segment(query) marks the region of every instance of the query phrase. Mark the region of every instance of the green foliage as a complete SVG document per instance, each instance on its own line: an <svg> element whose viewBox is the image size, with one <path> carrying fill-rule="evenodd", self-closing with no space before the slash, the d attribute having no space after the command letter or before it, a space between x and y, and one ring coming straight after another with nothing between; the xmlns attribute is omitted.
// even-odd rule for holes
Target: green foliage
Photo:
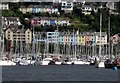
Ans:
<svg viewBox="0 0 120 83"><path fill-rule="evenodd" d="M30 28L31 26L29 22L27 23L25 20L25 18L31 18L36 16L43 17L56 17L67 18L71 19L71 25L69 26L61 26L59 27L59 31L66 31L70 30L68 31L78 30L78 29L83 32L88 31L99 31L100 23L100 14L101 12L103 16L102 19L102 31L104 31L108 32L108 15L109 17L108 10L106 9L99 9L97 14L93 11L92 10L91 15L85 15L83 14L81 8L80 10L81 5L80 7L75 6L73 9L72 13L65 13L64 11L60 10L60 15L55 14L43 13L37 13L33 14L29 13L23 14L20 10L19 12L19 7L23 4L21 3L10 3L10 10L2 10L2 16L7 17L13 17L11 16L15 17L16 16L20 18L21 23L25 25L25 27L26 27ZM111 17L111 34L115 34L120 32L120 14L118 15L113 15L109 16ZM53 31L57 29L57 27L55 26L48 26L42 27L44 26L39 26L34 28L36 29L34 30L39 31ZM120 2L117 3L117 8L120 13ZM97 3L97 5L100 5L100 3Z"/></svg>
<svg viewBox="0 0 120 83"><path fill-rule="evenodd" d="M38 31L44 31L44 27L40 26L37 26L33 28L35 29L33 30Z"/></svg>
<svg viewBox="0 0 120 83"><path fill-rule="evenodd" d="M17 16L13 11L9 10L2 10L2 16L7 17L13 17Z"/></svg>

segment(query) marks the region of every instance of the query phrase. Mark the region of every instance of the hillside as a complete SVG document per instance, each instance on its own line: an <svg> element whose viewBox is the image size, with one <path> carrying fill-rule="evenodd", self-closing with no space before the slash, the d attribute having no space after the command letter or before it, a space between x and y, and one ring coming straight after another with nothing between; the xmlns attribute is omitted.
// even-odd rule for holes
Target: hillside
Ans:
<svg viewBox="0 0 120 83"><path fill-rule="evenodd" d="M102 31L104 31L108 32L108 17L110 16L111 20L111 35L114 34L119 33L120 31L120 14L116 15L112 14L114 15L110 15L109 16L108 9L104 8L106 9L99 9L98 12L95 13L94 11L89 15L87 15L83 14L81 9L79 7L75 6L74 7L72 13L65 13L65 12L60 10L60 15L56 14L42 13L38 13L34 14L28 13L24 14L20 11L19 10L20 6L25 4L21 3L10 3L10 10L2 10L2 15L5 17L19 17L22 24L25 25L25 28L31 28L32 26L31 24L30 26L30 21L26 21L25 18L28 18L29 20L33 17L37 16L42 17L50 17L67 18L71 19L71 24L73 25L67 26L59 26L59 31L69 31L67 30L73 31L74 28L74 30L78 30L78 28L81 32L92 31L99 31L99 21L100 13L104 14L103 15L102 26ZM36 29L34 30L39 31L54 31L56 28L56 26L39 26L34 28ZM119 7L120 2L116 5L118 10L120 13L120 5Z"/></svg>

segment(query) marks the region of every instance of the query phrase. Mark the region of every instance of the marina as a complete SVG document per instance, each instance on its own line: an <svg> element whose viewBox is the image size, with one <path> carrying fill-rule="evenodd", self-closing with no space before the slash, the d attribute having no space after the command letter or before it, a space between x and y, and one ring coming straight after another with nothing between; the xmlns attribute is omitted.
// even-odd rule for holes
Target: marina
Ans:
<svg viewBox="0 0 120 83"><path fill-rule="evenodd" d="M2 78L2 82L13 82L17 83L21 82L24 83L24 81L28 83L34 83L34 81L39 83L44 82L52 82L52 81L56 82L60 81L71 82L75 82L82 83L78 81L90 83L94 83L92 82L99 83L115 83L120 82L120 35L120 2L116 3L112 2L87 2L84 0L80 2L75 0L74 1L54 0L51 2L23 2L19 0L15 0L12 2L4 2L4 1L0 3L0 12L1 10L0 19L1 24L0 31L0 66Z"/></svg>
<svg viewBox="0 0 120 83"><path fill-rule="evenodd" d="M56 30L53 32L35 32L34 27L33 25L32 29L32 33L30 29L25 30L24 27L24 25L21 26L21 30L19 29L18 28L16 34L20 33L20 35L13 35L16 37L14 41L9 40L11 41L6 42L7 46L6 44L7 47L4 47L4 41L5 40L1 41L1 58L0 65L4 66L11 65L87 65L85 64L89 65L93 64L94 65L97 67L105 67L105 62L107 59L111 59L112 60L111 64L114 64L114 59L117 57L119 59L120 50L119 47L119 40L118 42L119 37L117 34L115 42L114 40L113 39L111 44L111 42L110 35L108 35L108 37L106 32L102 32L102 12L100 15L100 32L85 32L83 33L79 31L79 29L75 32L73 28L73 32L67 31L69 32L59 32L58 25ZM22 32L25 32L26 30L28 34L29 33L31 32L31 37L32 35L33 39L31 44L24 42L22 37L26 35ZM116 65L119 65L119 61L118 59ZM110 19L107 21L109 22L108 25L110 25ZM9 30L9 28L7 32L6 30L5 36ZM4 34L2 34L2 35L4 39ZM110 27L111 26L108 26L108 30ZM114 42L116 43L114 45L113 42ZM108 39L109 37L109 41ZM2 44L3 42L3 46Z"/></svg>

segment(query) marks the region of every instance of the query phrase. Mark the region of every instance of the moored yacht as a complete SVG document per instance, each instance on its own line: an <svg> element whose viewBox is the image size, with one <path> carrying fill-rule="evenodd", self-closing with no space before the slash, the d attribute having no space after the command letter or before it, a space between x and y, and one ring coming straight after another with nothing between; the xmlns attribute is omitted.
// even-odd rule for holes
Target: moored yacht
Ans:
<svg viewBox="0 0 120 83"><path fill-rule="evenodd" d="M41 65L48 65L50 61L54 60L51 58L45 58L41 61Z"/></svg>
<svg viewBox="0 0 120 83"><path fill-rule="evenodd" d="M9 59L5 57L6 58L2 58L0 61L0 66L13 66L17 64L12 60L14 59Z"/></svg>

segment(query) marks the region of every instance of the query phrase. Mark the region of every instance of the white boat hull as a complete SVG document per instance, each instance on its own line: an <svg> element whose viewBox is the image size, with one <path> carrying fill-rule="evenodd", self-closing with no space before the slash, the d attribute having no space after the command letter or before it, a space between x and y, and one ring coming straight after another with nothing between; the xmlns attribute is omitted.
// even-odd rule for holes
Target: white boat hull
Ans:
<svg viewBox="0 0 120 83"><path fill-rule="evenodd" d="M47 64L51 61L41 61L41 65L49 65Z"/></svg>
<svg viewBox="0 0 120 83"><path fill-rule="evenodd" d="M105 67L104 62L100 62L95 66L99 68L103 67L104 68Z"/></svg>
<svg viewBox="0 0 120 83"><path fill-rule="evenodd" d="M41 65L48 65L49 63L52 59L53 58L44 58L42 62L41 60Z"/></svg>
<svg viewBox="0 0 120 83"><path fill-rule="evenodd" d="M0 61L0 66L13 66L17 64L9 60L4 60L6 61Z"/></svg>
<svg viewBox="0 0 120 83"><path fill-rule="evenodd" d="M62 62L55 62L56 65L61 65Z"/></svg>
<svg viewBox="0 0 120 83"><path fill-rule="evenodd" d="M86 65L84 64L89 65L90 63L91 62L80 61L74 61L74 64L77 65Z"/></svg>
<svg viewBox="0 0 120 83"><path fill-rule="evenodd" d="M82 65L86 62L80 61L74 61L74 64L78 65Z"/></svg>

